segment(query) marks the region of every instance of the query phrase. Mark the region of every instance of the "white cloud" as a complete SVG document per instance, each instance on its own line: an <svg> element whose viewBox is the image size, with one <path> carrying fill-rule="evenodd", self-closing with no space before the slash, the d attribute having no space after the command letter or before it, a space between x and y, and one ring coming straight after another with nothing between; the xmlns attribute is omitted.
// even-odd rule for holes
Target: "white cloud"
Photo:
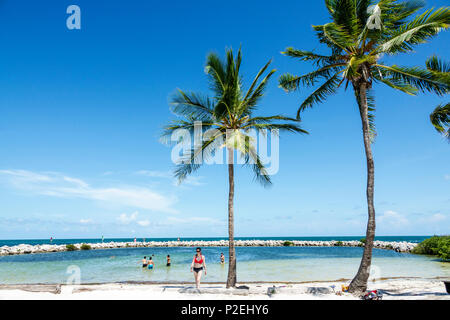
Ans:
<svg viewBox="0 0 450 320"><path fill-rule="evenodd" d="M65 181L80 187L81 188L88 188L89 186L88 184L83 181L79 179L69 177L65 176L63 178L64 182Z"/></svg>
<svg viewBox="0 0 450 320"><path fill-rule="evenodd" d="M388 225L400 227L409 224L409 222L407 218L403 215L391 210L386 210L380 217L379 215L378 222L381 224Z"/></svg>
<svg viewBox="0 0 450 320"><path fill-rule="evenodd" d="M136 222L141 226L145 227L150 225L150 221L148 220L144 220Z"/></svg>
<svg viewBox="0 0 450 320"><path fill-rule="evenodd" d="M143 170L136 172L136 174L145 176L150 177L173 179L173 175L171 172L167 171L156 171Z"/></svg>
<svg viewBox="0 0 450 320"><path fill-rule="evenodd" d="M160 178L172 180L172 184L175 186L180 186L177 179L175 178L174 177L173 173L169 171L156 171L140 170L142 171L137 171L136 174L148 177L156 178ZM200 176L188 176L182 183L181 185L200 186L206 184L200 181L204 178Z"/></svg>
<svg viewBox="0 0 450 320"><path fill-rule="evenodd" d="M444 176L445 181L446 180L450 180L450 174L448 174Z"/></svg>
<svg viewBox="0 0 450 320"><path fill-rule="evenodd" d="M224 224L224 222L220 220L212 218L206 217L190 217L184 218L172 217L168 217L167 220L169 223L174 224L172 223L179 224L187 224L198 223L217 224Z"/></svg>
<svg viewBox="0 0 450 320"><path fill-rule="evenodd" d="M430 218L429 221L434 223L436 222L440 222L446 220L446 216L440 213L435 213L437 214L433 214Z"/></svg>
<svg viewBox="0 0 450 320"><path fill-rule="evenodd" d="M129 215L128 215L124 213L120 215L117 219L121 224L129 224L137 219L137 217L139 213L136 211Z"/></svg>
<svg viewBox="0 0 450 320"><path fill-rule="evenodd" d="M79 198L98 201L125 207L131 207L155 211L170 213L176 213L177 211L171 207L177 200L173 197L167 196L144 187L136 186L93 187L81 179L75 178L52 172L46 173L36 173L24 170L0 170L0 182L7 182L15 188L34 194L65 198Z"/></svg>
<svg viewBox="0 0 450 320"><path fill-rule="evenodd" d="M183 182L183 184L185 184L193 186L201 186L205 184L206 183L201 182L200 180L204 179L202 178L204 177L188 176ZM175 183L178 185L178 182Z"/></svg>
<svg viewBox="0 0 450 320"><path fill-rule="evenodd" d="M80 222L82 224L88 224L92 223L92 220L90 219L81 219Z"/></svg>

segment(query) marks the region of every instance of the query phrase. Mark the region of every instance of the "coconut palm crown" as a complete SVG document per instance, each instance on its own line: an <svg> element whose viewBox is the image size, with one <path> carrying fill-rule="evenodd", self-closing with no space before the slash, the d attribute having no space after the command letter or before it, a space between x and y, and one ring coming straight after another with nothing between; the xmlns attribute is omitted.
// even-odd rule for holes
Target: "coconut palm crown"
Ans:
<svg viewBox="0 0 450 320"><path fill-rule="evenodd" d="M193 137L196 125L200 124L204 139L198 146L192 147L190 151L180 159L175 170L175 175L181 182L190 174L199 169L206 159L213 157L220 148L226 149L228 153L229 195L228 202L229 252L229 267L227 283L227 287L234 287L236 283L236 260L234 242L234 154L236 150L243 158L242 163L249 166L253 169L256 180L266 186L271 184L270 176L262 160L258 154L255 140L251 133L266 130L277 130L301 133L308 133L300 127L299 120L280 115L266 116L255 116L254 114L262 99L269 80L276 70L272 70L263 77L271 62L261 68L247 90L243 89L243 81L240 71L242 56L240 48L235 58L233 52L230 48L226 53L226 60L222 61L219 56L213 53L208 55L205 70L213 94L210 97L195 93L189 93L179 90L172 100L172 111L178 118L164 128L163 137L166 141L178 130L187 130Z"/></svg>
<svg viewBox="0 0 450 320"><path fill-rule="evenodd" d="M439 75L426 68L389 65L383 63L383 57L403 53L411 53L416 46L426 42L448 27L450 22L450 7L426 10L422 13L418 13L424 6L424 1L370 0L324 0L332 22L312 26L319 41L330 49L331 54L322 54L312 51L299 50L289 47L282 53L287 56L312 63L315 68L312 72L299 76L287 73L281 76L279 80L280 87L289 92L304 87L316 87L314 91L303 101L298 109L297 118L306 109L326 101L327 97L335 93L341 88L347 89L350 84L354 92L361 118L367 165L367 200L369 217L366 234L366 242L360 266L357 274L350 284L350 291L354 293L366 291L370 268L375 228L375 211L373 202L374 186L374 166L371 145L376 135L374 120L375 102L372 92L373 83L384 84L394 89L412 95L422 92L433 92L439 95L445 94L449 88L449 75Z"/></svg>

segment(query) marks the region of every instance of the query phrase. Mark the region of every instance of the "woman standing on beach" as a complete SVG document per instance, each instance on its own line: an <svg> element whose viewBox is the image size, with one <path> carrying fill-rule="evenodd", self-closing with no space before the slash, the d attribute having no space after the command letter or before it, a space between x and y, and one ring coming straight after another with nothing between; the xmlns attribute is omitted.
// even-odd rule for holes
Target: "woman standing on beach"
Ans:
<svg viewBox="0 0 450 320"><path fill-rule="evenodd" d="M204 256L203 256L201 252L201 248L197 248L196 250L196 254L193 259L191 266L191 271L192 273L193 271L196 284L196 288L199 288L203 269L204 269L205 273L205 277L207 273L206 266L206 260Z"/></svg>

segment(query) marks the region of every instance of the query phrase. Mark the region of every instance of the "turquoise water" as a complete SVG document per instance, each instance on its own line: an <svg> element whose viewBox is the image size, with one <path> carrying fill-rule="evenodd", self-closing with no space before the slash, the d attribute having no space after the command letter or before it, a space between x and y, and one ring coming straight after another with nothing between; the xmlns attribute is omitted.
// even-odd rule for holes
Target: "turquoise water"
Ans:
<svg viewBox="0 0 450 320"><path fill-rule="evenodd" d="M0 240L0 246L12 246L22 244L38 245L39 244L64 244L87 243L98 243L102 242L101 237L99 238L71 239L53 239L51 243L49 239L29 239L7 240ZM322 236L320 237L236 237L236 240L288 240L311 241L331 241L329 240L344 241L359 240L365 236ZM376 240L385 241L405 241L418 243L431 236L380 236L375 238ZM201 240L205 241L228 240L228 238L222 238L218 237L216 238L181 238L182 241L194 241ZM105 238L104 242L133 242L134 238ZM153 238L147 237L145 241L176 241L178 238ZM142 238L137 238L137 241L142 241Z"/></svg>
<svg viewBox="0 0 450 320"><path fill-rule="evenodd" d="M6 284L31 283L66 283L74 266L80 270L80 279L82 283L97 283L129 281L149 281L164 282L193 281L193 276L189 269L192 258L195 252L194 248L125 248L121 249L113 249L7 256L0 257L0 283ZM344 278L352 278L357 271L362 253L362 248L340 247L237 247L237 262L238 281L297 281L334 280ZM375 249L373 263L375 277L450 277L450 263L440 262L431 257L400 253L388 250ZM227 265L223 266L219 263L220 252L228 255L227 248L207 247L202 250L206 258L208 273L202 280L212 282L226 282ZM154 270L142 269L140 262L141 258L152 255L156 265ZM172 257L172 267L165 267L167 253Z"/></svg>

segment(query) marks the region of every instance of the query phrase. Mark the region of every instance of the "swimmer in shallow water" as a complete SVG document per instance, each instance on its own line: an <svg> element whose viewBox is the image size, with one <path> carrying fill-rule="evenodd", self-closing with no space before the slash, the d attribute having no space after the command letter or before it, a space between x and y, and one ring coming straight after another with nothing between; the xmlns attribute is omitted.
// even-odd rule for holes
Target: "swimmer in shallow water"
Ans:
<svg viewBox="0 0 450 320"><path fill-rule="evenodd" d="M142 263L142 267L144 268L147 267L148 263L147 258L146 260L146 256L144 256L144 257L140 262Z"/></svg>
<svg viewBox="0 0 450 320"><path fill-rule="evenodd" d="M167 262L166 266L169 267L171 266L171 260L170 255L167 255Z"/></svg>
<svg viewBox="0 0 450 320"><path fill-rule="evenodd" d="M147 261L148 263L148 269L153 269L154 265L154 263L151 256L150 258L149 256L149 260Z"/></svg>

